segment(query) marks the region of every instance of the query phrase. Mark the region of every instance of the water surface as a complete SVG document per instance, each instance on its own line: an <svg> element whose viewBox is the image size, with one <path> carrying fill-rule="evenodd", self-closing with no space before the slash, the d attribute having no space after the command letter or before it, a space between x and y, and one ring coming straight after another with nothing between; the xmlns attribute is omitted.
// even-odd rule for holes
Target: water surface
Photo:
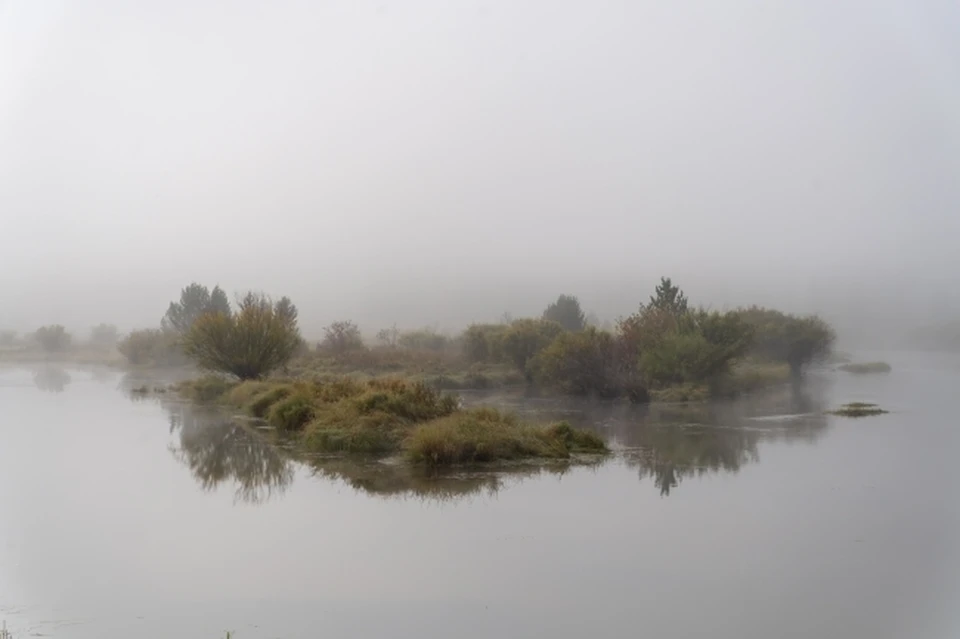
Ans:
<svg viewBox="0 0 960 639"><path fill-rule="evenodd" d="M527 397L466 397L510 406L534 419L565 418L603 433L618 451L605 464L469 473L436 482L397 465L326 460L298 461L257 434L256 425L164 396L142 397L128 390L143 383L116 372L49 366L0 370L0 614L17 637L42 636L85 639L221 637L231 629L237 638L392 637L757 637L952 637L960 627L960 506L953 469L959 441L955 410L960 360L945 356L885 354L895 369L890 375L860 377L836 373L817 374L803 390L705 407L631 408L616 404L563 402ZM892 414L859 421L823 415L823 409L856 400L877 401Z"/></svg>

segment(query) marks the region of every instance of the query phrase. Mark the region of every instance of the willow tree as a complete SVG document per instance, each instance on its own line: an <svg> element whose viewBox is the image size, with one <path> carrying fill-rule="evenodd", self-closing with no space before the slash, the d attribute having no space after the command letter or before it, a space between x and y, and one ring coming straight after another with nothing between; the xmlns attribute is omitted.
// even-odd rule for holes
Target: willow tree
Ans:
<svg viewBox="0 0 960 639"><path fill-rule="evenodd" d="M201 368L234 376L242 380L260 379L289 362L303 342L297 324L297 309L286 296L275 303L263 294L249 293L238 301L236 312L220 310L203 314L193 322L183 339L183 351Z"/></svg>

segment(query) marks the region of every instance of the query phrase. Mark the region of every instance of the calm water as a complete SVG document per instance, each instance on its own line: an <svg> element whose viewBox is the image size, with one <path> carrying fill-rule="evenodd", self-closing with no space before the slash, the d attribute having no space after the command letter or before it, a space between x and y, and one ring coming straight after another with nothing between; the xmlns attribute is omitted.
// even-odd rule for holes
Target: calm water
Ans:
<svg viewBox="0 0 960 639"><path fill-rule="evenodd" d="M140 382L115 373L46 367L0 369L0 612L16 637L213 639L232 629L238 639L341 637L623 637L808 638L960 637L960 508L955 471L960 432L955 413L960 386L960 358L886 354L895 371L887 376L858 377L830 373L815 377L803 392L703 408L634 410L611 405L562 405L533 398L494 399L539 418L560 416L599 429L620 449L613 459L599 466L466 475L436 483L387 464L299 463L222 416L165 398L137 398L125 390ZM819 411L852 400L878 401L893 414L860 420L825 417Z"/></svg>

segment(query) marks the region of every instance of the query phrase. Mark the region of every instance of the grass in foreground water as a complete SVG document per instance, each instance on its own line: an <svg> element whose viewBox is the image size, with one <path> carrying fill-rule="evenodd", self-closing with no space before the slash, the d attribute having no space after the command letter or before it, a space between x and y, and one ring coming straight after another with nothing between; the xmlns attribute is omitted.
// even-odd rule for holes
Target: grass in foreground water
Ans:
<svg viewBox="0 0 960 639"><path fill-rule="evenodd" d="M866 374L889 373L892 369L888 363L876 361L878 362L852 363L842 364L836 368L841 371L856 374Z"/></svg>
<svg viewBox="0 0 960 639"><path fill-rule="evenodd" d="M535 425L523 422L514 415L487 408L462 409L457 398L422 383L401 379L359 379L342 376L308 381L263 382L259 381L231 382L215 378L204 378L181 384L179 389L186 397L203 401L218 401L240 409L252 417L263 418L279 432L291 438L302 451L315 453L401 455L411 463L431 467L527 459L564 459L576 454L601 454L608 450L600 436L571 427L564 422L548 426Z"/></svg>
<svg viewBox="0 0 960 639"><path fill-rule="evenodd" d="M856 402L851 403L845 404L838 409L829 412L829 414L847 417L863 417L884 414L889 412L872 403Z"/></svg>

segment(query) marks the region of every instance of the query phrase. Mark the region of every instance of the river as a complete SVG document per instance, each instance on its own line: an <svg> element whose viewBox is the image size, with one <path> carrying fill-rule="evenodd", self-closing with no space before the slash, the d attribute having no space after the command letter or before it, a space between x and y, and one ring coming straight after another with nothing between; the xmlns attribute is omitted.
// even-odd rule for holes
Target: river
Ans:
<svg viewBox="0 0 960 639"><path fill-rule="evenodd" d="M535 419L561 416L604 433L616 450L604 464L467 473L436 482L392 464L316 460L306 463L264 442L255 425L160 394L144 397L129 390L143 381L114 371L50 365L0 368L0 616L17 639L38 636L72 639L215 639L232 630L235 639L346 637L488 638L541 637L887 638L956 637L960 628L960 504L955 473L960 434L954 410L960 386L960 357L887 353L894 372L884 375L814 374L804 389L709 406L632 408L617 404L561 402L518 396L465 398L508 405ZM823 415L824 410L854 400L876 401L891 414L857 420Z"/></svg>

